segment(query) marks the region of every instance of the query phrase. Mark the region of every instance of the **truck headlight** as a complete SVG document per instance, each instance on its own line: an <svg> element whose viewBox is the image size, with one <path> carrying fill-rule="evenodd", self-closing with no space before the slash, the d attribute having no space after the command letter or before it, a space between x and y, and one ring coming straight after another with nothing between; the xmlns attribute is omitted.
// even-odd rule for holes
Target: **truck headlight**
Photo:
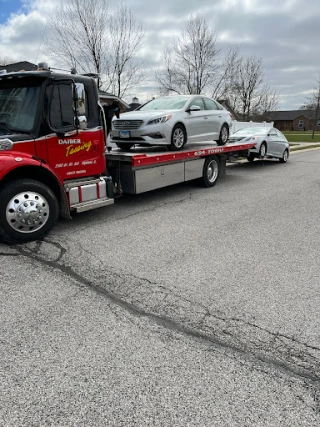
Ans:
<svg viewBox="0 0 320 427"><path fill-rule="evenodd" d="M6 138L4 139L0 139L0 151L4 151L11 150L12 146L13 148L13 143L10 139Z"/></svg>

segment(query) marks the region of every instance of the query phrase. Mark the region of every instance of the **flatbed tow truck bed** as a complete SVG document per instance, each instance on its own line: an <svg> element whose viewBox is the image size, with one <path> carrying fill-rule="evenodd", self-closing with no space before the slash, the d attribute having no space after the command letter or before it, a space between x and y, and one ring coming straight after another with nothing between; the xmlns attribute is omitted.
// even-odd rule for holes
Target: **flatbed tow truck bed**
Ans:
<svg viewBox="0 0 320 427"><path fill-rule="evenodd" d="M107 169L116 185L121 193L138 194L156 189L183 182L198 179L202 179L202 183L207 187L211 187L216 184L218 178L224 177L226 173L226 162L230 157L235 158L241 156L247 156L249 149L254 147L254 143L231 144L229 143L223 146L218 146L214 143L188 145L183 149L179 151L168 151L162 148L156 147L147 148L143 147L136 148L126 151L115 149L105 153L107 162Z"/></svg>

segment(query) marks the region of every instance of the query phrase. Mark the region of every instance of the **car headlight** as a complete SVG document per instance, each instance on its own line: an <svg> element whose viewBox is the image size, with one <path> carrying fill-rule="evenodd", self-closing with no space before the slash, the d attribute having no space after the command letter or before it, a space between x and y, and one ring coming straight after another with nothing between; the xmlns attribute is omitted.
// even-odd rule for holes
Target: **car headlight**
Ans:
<svg viewBox="0 0 320 427"><path fill-rule="evenodd" d="M258 141L260 137L258 136L249 136L251 137L247 137L242 141Z"/></svg>
<svg viewBox="0 0 320 427"><path fill-rule="evenodd" d="M169 114L155 119L149 120L147 123L147 125L152 125L157 124L164 123L169 120L172 116L173 115Z"/></svg>

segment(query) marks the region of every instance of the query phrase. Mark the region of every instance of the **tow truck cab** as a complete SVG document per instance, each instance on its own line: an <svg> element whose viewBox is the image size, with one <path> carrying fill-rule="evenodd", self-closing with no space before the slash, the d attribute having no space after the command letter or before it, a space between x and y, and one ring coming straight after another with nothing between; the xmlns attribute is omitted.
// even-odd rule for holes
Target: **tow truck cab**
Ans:
<svg viewBox="0 0 320 427"><path fill-rule="evenodd" d="M11 73L0 75L0 200L7 208L0 208L0 227L4 235L21 240L27 240L39 238L51 228L59 215L70 218L70 210L83 211L113 203L112 187L107 177L103 177L106 167L106 160L104 155L106 143L106 129L104 113L99 101L98 89L94 78L78 75L54 73L48 70L40 71Z"/></svg>

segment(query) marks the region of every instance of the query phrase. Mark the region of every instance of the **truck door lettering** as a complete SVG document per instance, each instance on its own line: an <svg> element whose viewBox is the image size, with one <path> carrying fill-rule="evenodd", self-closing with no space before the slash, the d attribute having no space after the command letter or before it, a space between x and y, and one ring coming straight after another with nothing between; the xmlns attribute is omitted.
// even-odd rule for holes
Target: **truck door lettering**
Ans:
<svg viewBox="0 0 320 427"><path fill-rule="evenodd" d="M80 145L75 146L71 145L67 146L66 149L66 157L76 154L82 151L84 151L89 152L92 146L92 142L90 141L88 142L84 142Z"/></svg>

